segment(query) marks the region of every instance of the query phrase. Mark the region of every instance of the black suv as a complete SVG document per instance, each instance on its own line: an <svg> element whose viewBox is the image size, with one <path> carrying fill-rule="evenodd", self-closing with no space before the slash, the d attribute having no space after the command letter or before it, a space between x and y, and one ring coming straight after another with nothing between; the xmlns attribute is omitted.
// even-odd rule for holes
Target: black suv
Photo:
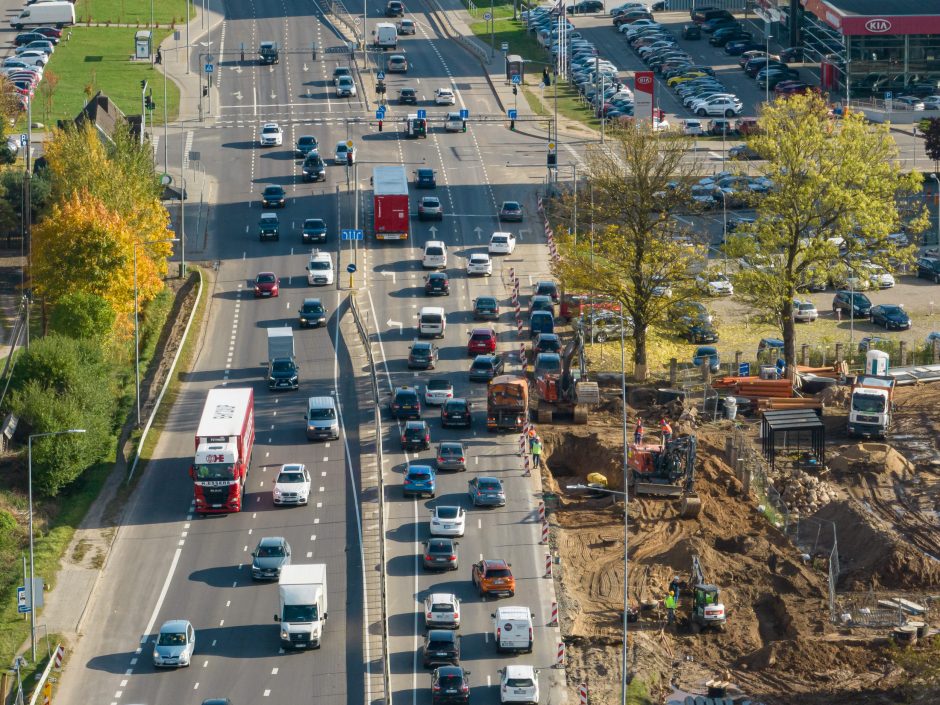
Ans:
<svg viewBox="0 0 940 705"><path fill-rule="evenodd" d="M441 409L441 423L442 427L458 426L469 427L472 425L472 405L467 399L461 398L451 398L444 402Z"/></svg>
<svg viewBox="0 0 940 705"><path fill-rule="evenodd" d="M920 257L917 261L917 277L931 279L935 283L940 284L940 259L933 257Z"/></svg>
<svg viewBox="0 0 940 705"><path fill-rule="evenodd" d="M276 185L270 185L264 188L262 195L262 208L284 208L286 205L286 193L282 186Z"/></svg>
<svg viewBox="0 0 940 705"><path fill-rule="evenodd" d="M303 302L299 311L299 325L302 327L318 327L325 324L327 313L320 299L316 298L306 298Z"/></svg>
<svg viewBox="0 0 940 705"><path fill-rule="evenodd" d="M425 637L423 653L424 668L445 664L458 665L460 657L460 647L458 634L455 630L433 629L428 631Z"/></svg>
<svg viewBox="0 0 940 705"><path fill-rule="evenodd" d="M411 451L418 451L430 449L430 435L427 423L422 420L411 420L406 422L405 427L401 436L401 444L402 450Z"/></svg>
<svg viewBox="0 0 940 705"><path fill-rule="evenodd" d="M434 369L438 356L438 352L436 347L431 341L415 341L412 346L409 353L407 365L409 369Z"/></svg>
<svg viewBox="0 0 940 705"><path fill-rule="evenodd" d="M469 672L458 666L442 666L434 670L432 674L432 705L469 705L470 699Z"/></svg>
<svg viewBox="0 0 940 705"><path fill-rule="evenodd" d="M387 4L385 11L385 17L404 17L404 4L398 0L390 0Z"/></svg>
<svg viewBox="0 0 940 705"><path fill-rule="evenodd" d="M292 358L276 358L270 362L267 376L268 386L270 390L299 390L299 369Z"/></svg>
<svg viewBox="0 0 940 705"><path fill-rule="evenodd" d="M858 318L868 318L872 307L871 302L865 294L857 292L852 292L851 291L837 291L833 299L832 306L833 313L842 312L843 316Z"/></svg>
<svg viewBox="0 0 940 705"><path fill-rule="evenodd" d="M400 90L398 99L400 104L406 104L417 105L417 98L416 89L409 87L405 87Z"/></svg>
<svg viewBox="0 0 940 705"><path fill-rule="evenodd" d="M326 242L327 238L327 227L324 220L317 218L310 218L304 220L302 232L302 240L304 244Z"/></svg>
<svg viewBox="0 0 940 705"><path fill-rule="evenodd" d="M447 274L443 272L432 272L425 277L425 295L449 295L449 278Z"/></svg>
<svg viewBox="0 0 940 705"><path fill-rule="evenodd" d="M326 181L326 173L324 161L318 153L313 152L306 155L302 167L303 182Z"/></svg>
<svg viewBox="0 0 940 705"><path fill-rule="evenodd" d="M420 401L416 389L409 387L400 387L395 389L390 402L390 410L393 416L397 419L420 419L421 411Z"/></svg>

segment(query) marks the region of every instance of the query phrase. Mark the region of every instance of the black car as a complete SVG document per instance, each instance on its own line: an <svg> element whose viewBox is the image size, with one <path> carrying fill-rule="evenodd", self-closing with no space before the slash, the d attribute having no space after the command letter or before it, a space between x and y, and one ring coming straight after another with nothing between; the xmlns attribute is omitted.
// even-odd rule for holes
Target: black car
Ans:
<svg viewBox="0 0 940 705"><path fill-rule="evenodd" d="M529 307L529 311L530 315L534 311L546 311L554 313L554 302L550 296L540 295L535 295L530 298Z"/></svg>
<svg viewBox="0 0 940 705"><path fill-rule="evenodd" d="M940 259L933 257L920 257L917 261L917 277L931 279L935 284L940 284Z"/></svg>
<svg viewBox="0 0 940 705"><path fill-rule="evenodd" d="M685 301L676 303L669 311L669 316L676 328L677 333L692 343L716 343L719 339L718 334L712 323L712 317L700 302Z"/></svg>
<svg viewBox="0 0 940 705"><path fill-rule="evenodd" d="M872 306L871 302L866 295L862 293L841 290L836 292L832 304L832 310L834 314L841 312L842 316L847 317L861 318L869 317Z"/></svg>
<svg viewBox="0 0 940 705"><path fill-rule="evenodd" d="M458 665L460 657L460 649L458 633L454 630L432 629L427 632L424 642L423 661L425 668L445 664Z"/></svg>
<svg viewBox="0 0 940 705"><path fill-rule="evenodd" d="M779 53L781 61L788 62L792 61L797 62L802 61L804 54L803 47L790 47L783 50Z"/></svg>
<svg viewBox="0 0 940 705"><path fill-rule="evenodd" d="M420 418L421 412L420 402L417 391L413 388L409 387L400 387L395 389L390 401L390 410L393 416L397 419L416 419Z"/></svg>
<svg viewBox="0 0 940 705"><path fill-rule="evenodd" d="M284 537L263 537L252 554L251 576L255 581L264 579L277 580L280 575L281 568L291 564L291 547Z"/></svg>
<svg viewBox="0 0 940 705"><path fill-rule="evenodd" d="M552 301L557 304L559 302L560 296L559 290L557 285L554 281L548 280L544 280L536 283L533 290L534 295L541 295L551 297Z"/></svg>
<svg viewBox="0 0 940 705"><path fill-rule="evenodd" d="M447 274L443 272L431 272L425 278L425 295L450 295L449 282L449 278Z"/></svg>
<svg viewBox="0 0 940 705"><path fill-rule="evenodd" d="M561 353L562 347L560 339L558 335L553 333L540 333L533 344L532 352L535 356L541 353Z"/></svg>
<svg viewBox="0 0 940 705"><path fill-rule="evenodd" d="M884 304L871 307L869 314L872 325L879 325L883 327L887 330L902 330L911 328L912 322L910 317L900 305Z"/></svg>
<svg viewBox="0 0 940 705"><path fill-rule="evenodd" d="M466 398L450 398L442 405L441 412L441 425L446 428L451 426L470 427L472 423L472 405Z"/></svg>
<svg viewBox="0 0 940 705"><path fill-rule="evenodd" d="M270 390L299 390L299 369L293 359L285 357L286 358L276 358L269 362L268 372L267 376L268 386Z"/></svg>
<svg viewBox="0 0 940 705"><path fill-rule="evenodd" d="M724 47L729 41L746 40L750 40L753 38L751 33L740 29L737 27L730 27L716 30L709 39L709 44L718 47Z"/></svg>
<svg viewBox="0 0 940 705"><path fill-rule="evenodd" d="M316 137L307 135L306 136L302 136L297 140L295 148L295 156L302 158L306 157L310 152L314 152L318 150L318 141Z"/></svg>
<svg viewBox="0 0 940 705"><path fill-rule="evenodd" d="M422 420L409 420L406 423L401 436L401 446L402 450L413 451L418 451L430 449L430 436L429 429L426 422Z"/></svg>
<svg viewBox="0 0 940 705"><path fill-rule="evenodd" d="M708 34L710 34L724 28L741 27L741 23L732 17L732 18L725 17L723 16L704 21L701 26L703 31Z"/></svg>
<svg viewBox="0 0 940 705"><path fill-rule="evenodd" d="M41 34L49 41L56 45L59 43L62 35L62 30L54 27L38 27L32 29L30 33L33 34Z"/></svg>
<svg viewBox="0 0 940 705"><path fill-rule="evenodd" d="M400 89L398 100L400 104L404 104L417 105L417 96L416 89L408 87Z"/></svg>
<svg viewBox="0 0 940 705"><path fill-rule="evenodd" d="M286 206L286 193L282 186L276 185L270 185L264 188L262 195L262 206L265 208L282 208Z"/></svg>
<svg viewBox="0 0 940 705"><path fill-rule="evenodd" d="M438 358L438 352L436 347L431 341L415 341L410 349L407 365L409 369L434 369Z"/></svg>
<svg viewBox="0 0 940 705"><path fill-rule="evenodd" d="M19 34L15 37L14 43L17 47L26 45L34 41L51 41L48 37L36 31L32 31Z"/></svg>
<svg viewBox="0 0 940 705"><path fill-rule="evenodd" d="M432 189L436 188L436 178L435 171L430 168L418 168L415 173L415 187L419 189Z"/></svg>
<svg viewBox="0 0 940 705"><path fill-rule="evenodd" d="M398 0L389 0L386 7L385 12L385 17L399 17L404 16L404 4Z"/></svg>
<svg viewBox="0 0 940 705"><path fill-rule="evenodd" d="M302 240L304 244L326 242L327 238L327 227L324 219L314 218L304 219L302 230Z"/></svg>
<svg viewBox="0 0 940 705"><path fill-rule="evenodd" d="M604 6L602 0L580 0L582 1L566 8L569 14L584 14L600 12L604 11Z"/></svg>
<svg viewBox="0 0 940 705"><path fill-rule="evenodd" d="M477 381L488 382L495 377L503 373L504 364L502 358L497 355L477 355L472 364L469 371L469 377L470 381Z"/></svg>
<svg viewBox="0 0 940 705"><path fill-rule="evenodd" d="M755 150L746 144L739 145L735 145L728 150L728 158L734 160L744 160L748 161L753 160L760 160L764 158Z"/></svg>
<svg viewBox="0 0 940 705"><path fill-rule="evenodd" d="M681 32L682 38L688 40L697 40L701 39L701 28L696 24L691 24L689 25L684 25Z"/></svg>
<svg viewBox="0 0 940 705"><path fill-rule="evenodd" d="M258 228L259 236L259 240L263 241L267 239L279 240L279 220L276 214L272 213L262 213L259 222Z"/></svg>
<svg viewBox="0 0 940 705"><path fill-rule="evenodd" d="M316 298L306 298L303 302L299 310L299 323L301 327L319 327L326 324L327 316L327 312L320 299Z"/></svg>
<svg viewBox="0 0 940 705"><path fill-rule="evenodd" d="M326 181L326 173L325 164L319 153L313 152L306 155L302 167L302 177L304 182Z"/></svg>
<svg viewBox="0 0 940 705"><path fill-rule="evenodd" d="M473 316L474 320L498 320L499 316L499 306L497 298L492 296L479 296L474 301Z"/></svg>
<svg viewBox="0 0 940 705"><path fill-rule="evenodd" d="M433 671L431 679L432 691L432 705L469 705L470 699L470 693L469 678L470 672L459 666L443 666L437 668Z"/></svg>

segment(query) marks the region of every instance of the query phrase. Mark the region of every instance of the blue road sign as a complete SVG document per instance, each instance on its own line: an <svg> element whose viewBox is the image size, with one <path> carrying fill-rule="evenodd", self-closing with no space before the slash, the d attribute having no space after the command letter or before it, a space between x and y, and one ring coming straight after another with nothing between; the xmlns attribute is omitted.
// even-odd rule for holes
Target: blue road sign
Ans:
<svg viewBox="0 0 940 705"><path fill-rule="evenodd" d="M417 118L421 119L425 119L427 118L427 114L425 109L421 109L417 110Z"/></svg>
<svg viewBox="0 0 940 705"><path fill-rule="evenodd" d="M745 377L750 375L750 362L743 362L739 363L738 370L738 376Z"/></svg>
<svg viewBox="0 0 940 705"><path fill-rule="evenodd" d="M521 84L521 76L517 74L515 74L511 76L511 83L515 85L517 85Z"/></svg>
<svg viewBox="0 0 940 705"><path fill-rule="evenodd" d="M382 105L379 105L377 109L378 112L385 113L387 109L386 106Z"/></svg>
<svg viewBox="0 0 940 705"><path fill-rule="evenodd" d="M24 148L27 144L27 135L25 134L20 134L20 146Z"/></svg>
<svg viewBox="0 0 940 705"><path fill-rule="evenodd" d="M208 74L209 74L213 73L214 69L214 65L210 63L206 63L204 67L204 72Z"/></svg>
<svg viewBox="0 0 940 705"><path fill-rule="evenodd" d="M355 264L351 263L346 266L346 271L351 274L355 273L357 268Z"/></svg>
<svg viewBox="0 0 940 705"><path fill-rule="evenodd" d="M17 586L17 597L18 613L27 613L31 611L28 603L28 597L25 586Z"/></svg>
<svg viewBox="0 0 940 705"><path fill-rule="evenodd" d="M886 91L884 95L885 100L889 100L892 99L893 95L891 91Z"/></svg>
<svg viewBox="0 0 940 705"><path fill-rule="evenodd" d="M360 229L343 229L341 232L341 240L364 240L364 231Z"/></svg>
<svg viewBox="0 0 940 705"><path fill-rule="evenodd" d="M384 118L385 112L382 110L377 110L376 113L376 119L381 120Z"/></svg>
<svg viewBox="0 0 940 705"><path fill-rule="evenodd" d="M517 118L517 110L515 109L509 109L508 111L508 115L509 119L514 120Z"/></svg>
<svg viewBox="0 0 940 705"><path fill-rule="evenodd" d="M377 79L377 80L381 81L385 79L385 73L382 71L378 71L376 75Z"/></svg>
<svg viewBox="0 0 940 705"><path fill-rule="evenodd" d="M469 118L469 109L462 109L459 111L460 117L463 121Z"/></svg>

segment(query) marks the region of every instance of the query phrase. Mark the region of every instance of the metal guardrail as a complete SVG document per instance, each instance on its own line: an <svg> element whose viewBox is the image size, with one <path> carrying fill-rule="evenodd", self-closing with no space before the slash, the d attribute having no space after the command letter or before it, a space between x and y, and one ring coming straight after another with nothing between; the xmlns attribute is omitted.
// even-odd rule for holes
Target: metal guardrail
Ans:
<svg viewBox="0 0 940 705"><path fill-rule="evenodd" d="M53 668L56 667L56 658L50 657L29 698L28 705L37 705L43 695L44 688L51 675ZM62 644L57 644L55 650L51 654L58 654Z"/></svg>

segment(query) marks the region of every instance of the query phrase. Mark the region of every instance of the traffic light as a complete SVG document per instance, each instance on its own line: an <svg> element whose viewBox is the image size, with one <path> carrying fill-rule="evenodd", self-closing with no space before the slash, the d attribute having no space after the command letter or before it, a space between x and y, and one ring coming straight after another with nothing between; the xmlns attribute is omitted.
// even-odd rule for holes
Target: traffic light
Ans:
<svg viewBox="0 0 940 705"><path fill-rule="evenodd" d="M155 103L152 97L148 96L146 99L146 108L149 110L154 110L155 108Z"/></svg>
<svg viewBox="0 0 940 705"><path fill-rule="evenodd" d="M204 97L208 96L209 91L209 87L207 86L203 86L202 91L202 96Z"/></svg>
<svg viewBox="0 0 940 705"><path fill-rule="evenodd" d="M346 153L346 165L349 166L353 166L353 153L351 149L348 149Z"/></svg>
<svg viewBox="0 0 940 705"><path fill-rule="evenodd" d="M517 95L518 93L518 87L517 85L513 85L512 87L512 91L513 95Z"/></svg>
<svg viewBox="0 0 940 705"><path fill-rule="evenodd" d="M466 120L463 120L462 123L462 132L464 132L464 134L467 130L467 124Z"/></svg>
<svg viewBox="0 0 940 705"><path fill-rule="evenodd" d="M146 80L142 79L140 82L141 89L142 91L145 90L146 86Z"/></svg>
<svg viewBox="0 0 940 705"><path fill-rule="evenodd" d="M378 121L378 131L381 132L383 131L383 121L384 120L380 119Z"/></svg>
<svg viewBox="0 0 940 705"><path fill-rule="evenodd" d="M557 152L549 152L547 155L547 167L557 167Z"/></svg>
<svg viewBox="0 0 940 705"><path fill-rule="evenodd" d="M515 119L510 119L510 130L515 130Z"/></svg>
<svg viewBox="0 0 940 705"><path fill-rule="evenodd" d="M380 82L378 82L375 89L377 94L385 94L386 92L386 87L384 83Z"/></svg>

